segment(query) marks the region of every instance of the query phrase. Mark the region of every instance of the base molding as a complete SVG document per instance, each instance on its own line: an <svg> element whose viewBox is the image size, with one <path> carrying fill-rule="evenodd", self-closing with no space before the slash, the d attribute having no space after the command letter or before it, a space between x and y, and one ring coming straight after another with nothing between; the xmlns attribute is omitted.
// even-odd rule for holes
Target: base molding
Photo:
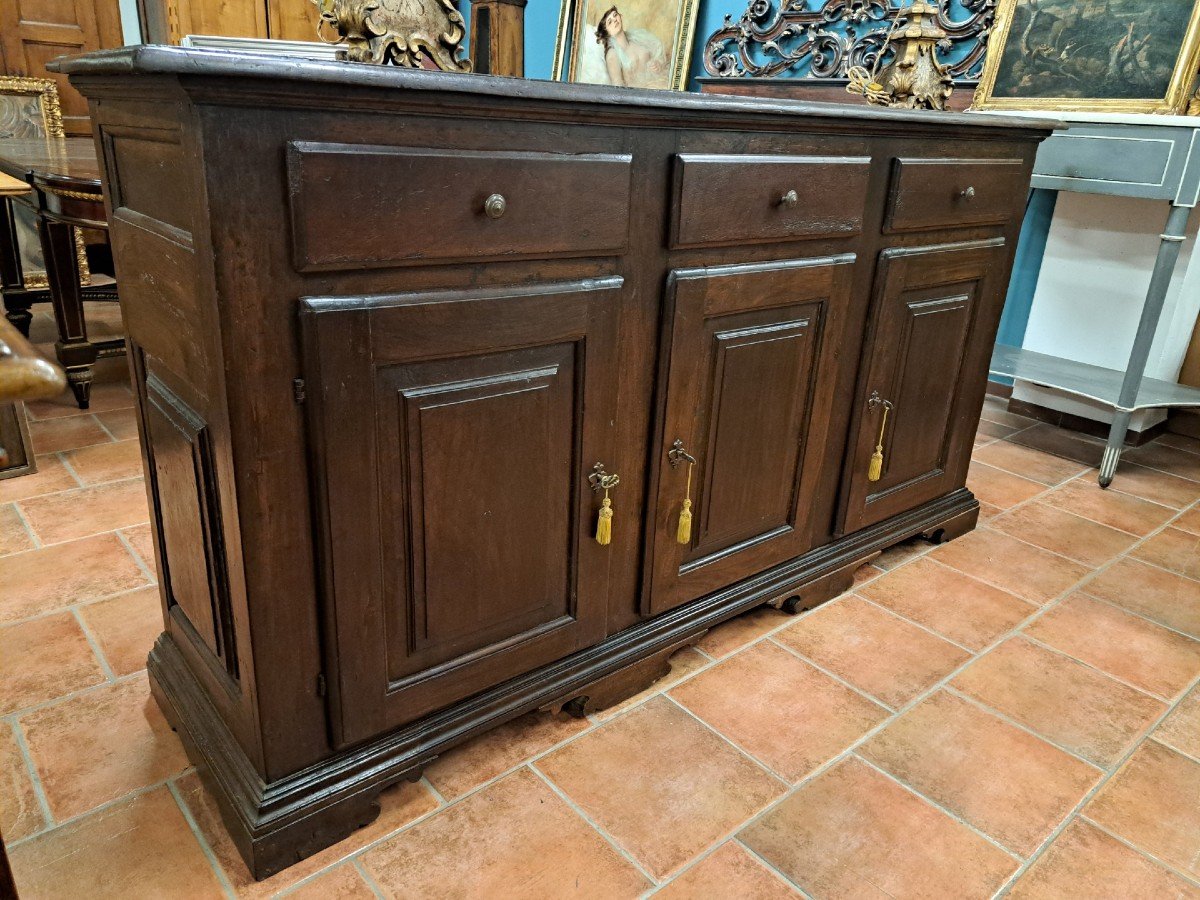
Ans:
<svg viewBox="0 0 1200 900"><path fill-rule="evenodd" d="M651 683L671 652L695 641L713 626L765 603L798 610L810 608L843 592L852 584L853 570L893 544L921 534L938 541L954 538L974 528L980 505L965 488L812 551L728 588L637 624L589 648L354 747L334 752L317 764L267 784L222 721L169 634L161 635L147 662L152 691L170 724L177 729L188 755L217 801L226 826L255 879L264 879L367 825L379 814L378 795L385 788L403 779L415 780L438 755L476 735L530 711L588 696L582 707L609 705Z"/></svg>

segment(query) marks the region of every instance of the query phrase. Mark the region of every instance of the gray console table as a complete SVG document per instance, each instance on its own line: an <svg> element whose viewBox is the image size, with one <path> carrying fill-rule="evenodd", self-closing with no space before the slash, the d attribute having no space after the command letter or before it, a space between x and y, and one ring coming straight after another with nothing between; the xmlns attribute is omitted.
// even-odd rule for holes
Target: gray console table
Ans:
<svg viewBox="0 0 1200 900"><path fill-rule="evenodd" d="M1099 472L1099 485L1107 488L1114 477L1133 412L1145 408L1200 406L1200 389L1145 377L1147 363L1190 214L1200 198L1200 120L1192 117L1136 115L1032 112L1022 114L1068 121L1070 129L1053 135L1039 148L1032 187L1168 201L1170 208L1130 356L1124 372L1004 345L996 345L991 362L991 373L1032 382L1113 406L1115 412Z"/></svg>

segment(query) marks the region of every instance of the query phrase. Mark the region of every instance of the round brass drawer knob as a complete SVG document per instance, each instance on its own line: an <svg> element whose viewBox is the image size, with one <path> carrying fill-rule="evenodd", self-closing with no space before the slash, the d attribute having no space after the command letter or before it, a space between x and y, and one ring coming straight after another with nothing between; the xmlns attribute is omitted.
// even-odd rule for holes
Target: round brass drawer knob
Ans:
<svg viewBox="0 0 1200 900"><path fill-rule="evenodd" d="M799 198L796 190L792 189L783 194L779 202L781 206L788 208L793 208L798 204Z"/></svg>
<svg viewBox="0 0 1200 900"><path fill-rule="evenodd" d="M960 192L960 197L968 201L974 199L976 195L976 190L973 186L969 186Z"/></svg>
<svg viewBox="0 0 1200 900"><path fill-rule="evenodd" d="M487 197L484 204L484 209L489 218L495 219L499 219L505 214L507 205L504 196L498 193L494 193Z"/></svg>

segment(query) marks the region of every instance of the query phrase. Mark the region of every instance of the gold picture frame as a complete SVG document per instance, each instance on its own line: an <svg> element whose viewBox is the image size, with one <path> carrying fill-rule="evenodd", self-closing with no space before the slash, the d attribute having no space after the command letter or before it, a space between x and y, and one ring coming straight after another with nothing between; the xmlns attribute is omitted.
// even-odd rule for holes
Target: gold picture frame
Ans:
<svg viewBox="0 0 1200 900"><path fill-rule="evenodd" d="M581 53L593 48L595 24L588 13L602 13L615 6L623 15L630 13L632 21L638 21L642 13L661 19L664 4L659 0L563 0L560 10L552 68L553 80L602 84L613 84L610 80L586 77L585 66L581 65ZM662 83L642 83L634 86L679 90L684 89L689 72L700 0L676 0L673 33L668 43L662 28L629 29L630 35L643 30L652 40L660 42L664 61L670 62L662 76ZM669 42L670 48L669 57L665 52ZM600 51L601 60L608 51Z"/></svg>
<svg viewBox="0 0 1200 900"><path fill-rule="evenodd" d="M994 23L988 39L988 55L972 105L974 109L1082 111L1118 113L1181 114L1187 110L1200 64L1200 0L1184 3L1179 0L999 0Z"/></svg>
<svg viewBox="0 0 1200 900"><path fill-rule="evenodd" d="M64 138L65 134L56 84L53 80L20 76L0 75L0 138ZM21 126L30 127L34 125L28 109L34 104L10 104L2 101L10 97L35 99L41 121L41 133L18 131Z"/></svg>

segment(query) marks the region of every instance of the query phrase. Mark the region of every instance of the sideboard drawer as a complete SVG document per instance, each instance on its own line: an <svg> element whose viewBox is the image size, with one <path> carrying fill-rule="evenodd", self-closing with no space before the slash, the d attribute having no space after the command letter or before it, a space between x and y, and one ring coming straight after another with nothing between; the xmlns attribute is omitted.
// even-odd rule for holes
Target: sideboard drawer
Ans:
<svg viewBox="0 0 1200 900"><path fill-rule="evenodd" d="M861 234L866 199L870 161L868 157L679 154L676 158L675 176L676 198L671 247L684 248L793 240L809 237L834 237Z"/></svg>
<svg viewBox="0 0 1200 900"><path fill-rule="evenodd" d="M939 228L1003 224L1026 202L1029 177L1025 162L1018 159L999 159L993 160L896 158L893 162L892 188L884 228L885 233L907 232Z"/></svg>
<svg viewBox="0 0 1200 900"><path fill-rule="evenodd" d="M620 254L627 247L632 160L629 154L578 154L517 151L482 151L329 143L292 142L288 148L288 173L295 267L300 271L376 268L410 264L516 258Z"/></svg>

